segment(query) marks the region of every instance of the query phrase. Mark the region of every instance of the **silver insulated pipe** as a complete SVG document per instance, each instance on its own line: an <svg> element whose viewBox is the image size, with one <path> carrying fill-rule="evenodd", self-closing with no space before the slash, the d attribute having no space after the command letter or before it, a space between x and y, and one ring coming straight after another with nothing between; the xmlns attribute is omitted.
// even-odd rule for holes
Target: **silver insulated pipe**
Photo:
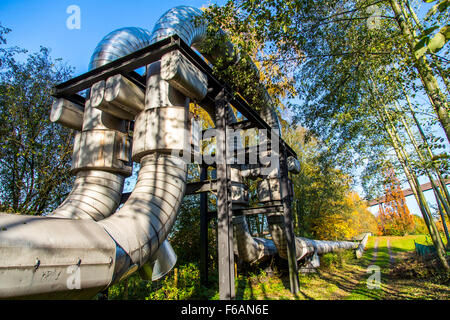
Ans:
<svg viewBox="0 0 450 320"><path fill-rule="evenodd" d="M175 100L166 81L156 90L149 88L150 96L165 97L165 101L151 110L144 110L145 103L133 85L119 79L119 91L134 92L137 98L119 106L128 108L128 112L112 116L107 110L119 100L120 94L108 102L107 88L104 83L97 83L92 87L84 108L62 99L55 103L52 120L78 130L75 140L72 170L77 176L74 188L66 201L49 217L27 217L5 214L0 214L0 298L14 297L65 298L88 298L143 266L148 260L154 270L152 280L165 274L175 263L173 251L164 241L170 231L184 193L186 173L186 165L170 155L173 146L178 147L176 140L180 137L184 143L184 133L173 138L171 128L174 122L183 130L187 125L188 99L179 94ZM141 29L119 30L120 36L108 35L97 48L90 65L94 67L149 44ZM126 132L125 122L119 115L130 115L133 111L137 116L135 132L150 132L142 137L135 133L134 141L140 154L134 160L142 163L138 181L133 193L125 205L111 217L119 203L123 185L123 176L131 174L131 141ZM118 47L130 47L130 41L137 41L141 42L129 51ZM116 196L110 202L105 198L105 194ZM166 139L162 139L154 133L165 134ZM140 34L126 39L126 33L132 34ZM151 258L166 259L160 262ZM165 252L159 251L160 246Z"/></svg>
<svg viewBox="0 0 450 320"><path fill-rule="evenodd" d="M52 106L50 117L51 121L59 123L76 131L71 170L76 176L73 188L66 199L51 215L54 217L76 219L92 219L96 221L103 219L111 215L119 205L123 189L124 179L131 174L131 166L126 156L117 160L113 150L119 140L126 145L129 138L126 133L126 126L124 121L93 107L91 96L83 107L64 99L57 99ZM127 54L125 49L120 50L115 55L103 40L96 49L94 54L95 58L90 64L90 68L109 62L113 58L117 58L119 54ZM126 45L131 46L129 40ZM109 49L104 52L100 49ZM118 50L117 43L114 48Z"/></svg>
<svg viewBox="0 0 450 320"><path fill-rule="evenodd" d="M207 38L207 26L196 19L202 15L202 11L197 8L189 6L177 6L167 11L156 23L152 31L151 42L153 43L176 34L188 45L197 49L203 54L201 51L201 43ZM280 128L278 117L276 112L276 108L270 96L266 90L262 88L265 101L261 104L264 108L260 113L261 117L272 127L279 130ZM230 54L234 45L232 43L228 43L224 46L231 49L226 52L218 52L215 54L220 55ZM215 57L207 56L208 60L214 64ZM256 66L252 64L252 69L257 70ZM259 83L259 79L255 79L255 83ZM235 59L235 63L238 63L239 58Z"/></svg>
<svg viewBox="0 0 450 320"><path fill-rule="evenodd" d="M51 217L34 217L0 213L0 298L22 297L57 298L88 298L140 269L150 279L160 277L176 263L166 241L177 215L186 187L187 164L176 155L190 142L189 103L191 98L199 101L208 88L200 72L194 72L180 84L177 77L169 78L174 64L183 68L184 63L181 56L171 55L147 66L145 92L123 76L117 75L93 85L84 107L60 98L52 107L51 119L78 131L75 139L72 172L77 175L72 192ZM90 68L95 68L176 33L189 45L195 46L206 38L206 26L196 26L192 20L202 12L192 7L180 6L170 10L161 17L152 33L140 28L122 28L107 35L95 49L90 62ZM245 219L234 225L242 227L238 233L238 252L247 251L248 260L256 261L266 256L272 256L283 243L283 235L272 234L274 241L249 237ZM137 182L132 194L120 210L116 211L122 191L124 177L130 175L132 161L141 163ZM275 128L279 128L274 105L267 100L267 109L262 111L262 117ZM135 121L133 137L129 137L127 123L130 119ZM240 181L239 174L233 170L231 176ZM316 244L315 249L326 251L326 247ZM152 269L157 270L154 275L150 274Z"/></svg>
<svg viewBox="0 0 450 320"><path fill-rule="evenodd" d="M196 8L188 6L179 6L169 10L159 18L152 31L151 42L153 43L176 34L188 45L197 49L203 54L201 50L201 43L207 38L207 27L196 19L202 15L202 11ZM248 233L248 227L245 219L233 220L235 224L234 229L239 236L235 238L237 245L236 253L246 262L253 262L265 259L271 256L275 253L273 244L270 240L253 238ZM265 107L260 113L261 117L281 134L281 132L277 114L273 103L267 91L263 87L265 100L263 104ZM242 184L242 178L238 169L234 168L230 168L230 176L235 185L232 188L232 194L241 195L243 189L238 186ZM199 103L209 114L215 123L215 112L214 108L199 101ZM235 116L230 106L228 106L227 111L228 121L232 123L237 121ZM216 54L228 54L233 51L233 44L228 43L224 46L230 49L226 52L216 52ZM242 141L238 138L236 142L238 148L242 148ZM207 56L208 60L214 63L216 57ZM238 205L242 205L242 202L232 201ZM252 68L257 70L253 63ZM239 63L237 58L234 63Z"/></svg>
<svg viewBox="0 0 450 320"><path fill-rule="evenodd" d="M89 69L94 69L119 58L143 48L151 44L151 33L146 29L134 27L125 27L113 31L103 38L96 47L91 57L89 65ZM120 117L128 114L130 119L134 120L136 115L145 108L143 106L145 99L142 92L127 81L120 78L120 82L116 76L111 78L101 87L105 92L97 94L98 98L95 104L99 108L105 111L106 114L111 113ZM170 244L166 239L162 239L158 244L159 250L153 253L148 265L144 266L141 271L142 277L153 281L159 279L173 268L176 262L176 256ZM135 202L138 190L142 191L142 182L145 170L141 167L133 198ZM135 126L137 130L146 131L145 123L144 126ZM108 221L104 222L111 227L115 222ZM123 217L124 208L118 215ZM132 203L129 198L127 202L127 206ZM124 97L120 101L120 94ZM125 251L119 250L120 254ZM110 112L114 110L117 112Z"/></svg>
<svg viewBox="0 0 450 320"><path fill-rule="evenodd" d="M236 244L236 253L245 261L251 263L257 262L272 256L277 252L283 258L287 259L287 251L286 238L283 225L272 224L270 219L269 224L272 235L273 241L259 238L254 238L250 235L245 217L236 217L233 219ZM195 18L200 17L203 12L199 9L187 6L180 6L171 9L162 16L155 25L152 34L152 43L163 39L169 36L176 34L188 44L201 50L201 42L206 39L206 25L197 23ZM327 242L296 238L296 245L297 259L301 259L311 252L324 253L328 250L340 248L353 248L355 244L351 242L346 243L340 242ZM274 105L268 92L264 88L264 94L263 95L265 100L263 104L266 108L260 111L261 116L272 128L277 129L279 134L281 133L278 117ZM278 171L275 170L264 182L268 185L278 178ZM242 182L242 179L237 171L230 174L238 182ZM234 115L229 107L229 115L231 122L236 121ZM214 112L209 108L205 108L210 114L213 120L216 118ZM214 63L214 57L208 57L211 62ZM230 42L226 47L231 47L233 46ZM257 70L253 63L252 68Z"/></svg>
<svg viewBox="0 0 450 320"><path fill-rule="evenodd" d="M124 28L118 29L110 33L102 39L96 47L92 55L89 65L89 70L94 69L119 58L136 51L149 45L151 39L151 35L149 31L142 28L132 27L126 27Z"/></svg>

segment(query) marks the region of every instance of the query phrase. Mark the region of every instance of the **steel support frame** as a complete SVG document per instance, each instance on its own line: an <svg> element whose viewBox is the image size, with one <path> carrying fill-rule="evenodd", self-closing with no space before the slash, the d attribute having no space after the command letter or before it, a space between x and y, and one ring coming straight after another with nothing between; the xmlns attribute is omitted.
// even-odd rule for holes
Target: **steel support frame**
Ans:
<svg viewBox="0 0 450 320"><path fill-rule="evenodd" d="M200 194L200 280L201 284L206 286L208 283L208 259L209 255L208 244L208 224L209 220L208 213L208 195L205 191ZM201 166L200 179L201 183L207 179L207 171L208 167L203 164Z"/></svg>
<svg viewBox="0 0 450 320"><path fill-rule="evenodd" d="M145 88L145 78L135 73L134 70L157 60L161 58L163 54L173 51L178 50L204 73L208 76L209 89L206 99L214 103L216 107L216 129L220 137L217 141L218 156L224 160L217 164L217 181L195 183L191 185L189 190L193 193L201 193L200 205L202 218L201 219L201 262L203 273L202 281L207 282L207 259L208 255L207 236L208 221L212 216L212 212L208 212L207 205L207 192L217 189L218 246L219 262L219 282L220 299L235 299L235 281L232 216L233 212L230 197L231 183L229 179L229 168L226 164L226 127L245 130L251 128L268 129L268 140L271 135L270 127L255 110L250 107L245 100L238 95L234 95L230 87L216 78L213 74L211 67L204 61L181 39L176 34L107 64L70 80L55 86L52 93L53 97L64 98L84 106L85 99L77 93L90 87L97 82L119 73L127 77L141 87ZM296 156L295 152L278 136L280 143L280 163L282 206L286 223L286 232L288 243L288 254L291 292L298 293L298 271L295 256L295 240L293 231L291 203L288 183L287 156ZM248 119L242 122L233 124L227 124L226 110L227 104L231 104ZM247 214L264 213L271 213L275 208L267 208L267 210L261 209L249 210ZM130 194L123 194L122 202L126 201ZM251 151L246 149L246 153ZM209 187L205 184L209 183Z"/></svg>
<svg viewBox="0 0 450 320"><path fill-rule="evenodd" d="M228 103L223 89L215 98L216 114L216 150L217 184L217 208L218 230L218 261L219 283L219 296L221 300L231 300L235 299L235 280L234 257L233 235L232 214L232 206L230 197L231 183L229 177L228 166L226 162L227 156L226 130L227 124L226 108Z"/></svg>
<svg viewBox="0 0 450 320"><path fill-rule="evenodd" d="M287 244L287 251L289 271L290 287L291 294L299 294L299 289L298 268L296 256L296 252L295 237L293 225L292 213L291 194L289 186L289 182L287 162L287 151L283 144L281 145L279 157L280 161L280 187L283 210L284 221Z"/></svg>

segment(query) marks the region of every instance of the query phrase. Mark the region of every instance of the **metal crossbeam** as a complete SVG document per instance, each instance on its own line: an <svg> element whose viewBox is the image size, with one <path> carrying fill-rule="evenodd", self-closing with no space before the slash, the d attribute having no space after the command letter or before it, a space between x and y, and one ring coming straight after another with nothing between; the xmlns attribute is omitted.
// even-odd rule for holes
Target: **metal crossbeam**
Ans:
<svg viewBox="0 0 450 320"><path fill-rule="evenodd" d="M283 211L283 206L279 205L277 206L273 206L255 207L234 209L232 214L241 215L252 215L265 214L278 213Z"/></svg>
<svg viewBox="0 0 450 320"><path fill-rule="evenodd" d="M66 98L79 92L89 88L94 84L102 80L107 80L108 78L117 74L121 74L125 76L131 73L135 70L158 60L166 53L170 52L178 48L180 39L177 35L174 35L129 54L83 74L55 86L52 95L56 97L62 97ZM128 77L133 78L134 82L140 82L145 80L132 75Z"/></svg>
<svg viewBox="0 0 450 320"><path fill-rule="evenodd" d="M98 81L105 80L117 74L121 74L140 86L145 88L145 78L133 71L158 60L165 54L174 50L178 50L208 77L208 83L209 89L206 98L213 102L219 91L223 89L225 94L230 98L229 101L240 113L246 117L248 122L244 121L239 124L231 124L227 127L241 126L249 128L253 127L267 130L267 134L269 139L271 138L271 127L260 116L242 97L233 93L234 91L225 83L219 80L213 75L212 68L191 48L181 39L176 35L169 37L120 58L55 86L52 91L52 96L59 98L65 98L79 104L84 104L84 98L77 93L89 88ZM288 155L297 157L295 151L280 138L280 144L287 149Z"/></svg>
<svg viewBox="0 0 450 320"><path fill-rule="evenodd" d="M178 50L203 73L208 77L208 93L204 99L205 103L215 104L216 110L216 128L220 136L217 140L217 150L222 159L226 159L226 128L247 130L252 128L265 129L269 140L272 138L272 127L261 118L257 111L250 107L246 100L236 93L225 83L217 79L213 74L212 69L198 54L176 35L174 35L125 56L58 85L53 88L52 95L58 98L64 98L84 106L85 99L78 93L97 83L117 74L121 74L142 88L146 86L146 78L139 75L134 70L160 60L163 55L172 51ZM207 242L207 221L214 213L208 212L206 192L217 190L218 250L219 284L219 294L221 299L235 299L233 231L232 220L233 211L230 198L231 184L228 171L231 165L219 161L215 164L217 171L217 179L206 181L205 169L202 170L202 181L187 184L186 194L201 194L201 227L202 241ZM295 258L295 245L293 231L291 205L289 193L288 176L286 161L288 156L298 157L291 147L275 133L280 143L280 157L282 206L278 205L267 206L263 208L245 208L234 212L239 214L252 214L273 213L282 211L286 222L289 267L292 293L298 292L298 276ZM229 103L236 108L247 120L228 125L225 109ZM202 273L207 272L207 247L202 246ZM126 192L121 198L122 203L126 201L130 194ZM248 147L245 151L247 155L253 150Z"/></svg>
<svg viewBox="0 0 450 320"><path fill-rule="evenodd" d="M217 189L217 179L213 179L209 180L201 181L197 182L193 182L187 183L187 185L185 193L187 195L195 194L199 194L207 192L216 191Z"/></svg>

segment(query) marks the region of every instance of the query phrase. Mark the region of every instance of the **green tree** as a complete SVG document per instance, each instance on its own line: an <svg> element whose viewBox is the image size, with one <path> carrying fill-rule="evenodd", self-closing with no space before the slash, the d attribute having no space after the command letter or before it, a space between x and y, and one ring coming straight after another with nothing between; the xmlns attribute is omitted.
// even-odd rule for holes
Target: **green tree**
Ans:
<svg viewBox="0 0 450 320"><path fill-rule="evenodd" d="M413 233L416 234L427 234L428 232L427 227L423 218L419 216L415 215L413 215L414 225L414 229Z"/></svg>
<svg viewBox="0 0 450 320"><path fill-rule="evenodd" d="M68 192L71 182L69 173L72 148L72 131L50 122L49 117L52 101L50 91L54 85L68 79L72 72L71 68L62 63L60 59L54 59L50 57L49 49L41 47L40 52L29 54L24 62L20 62L21 55L27 51L16 48L1 48L0 86L0 211L37 215L50 212L58 205ZM6 32L2 27L0 35Z"/></svg>
<svg viewBox="0 0 450 320"><path fill-rule="evenodd" d="M433 106L446 135L449 142L450 140L450 126L449 107L446 96L443 93L436 78L430 63L427 59L426 56L417 52L417 47L419 40L412 25L411 16L406 10L404 1L390 0L391 7L395 15L396 20L403 36L408 45L410 62L413 64L423 85L424 89L430 100L431 105ZM428 49L433 52L436 52L437 46L430 43ZM448 32L449 31L442 30L440 34L444 36L444 41ZM441 47L445 44L446 40L443 43L438 45Z"/></svg>
<svg viewBox="0 0 450 320"><path fill-rule="evenodd" d="M334 158L333 167L348 171L364 163L371 168L366 173L377 171L389 159L396 159L412 188L417 194L415 195L439 253L443 253L441 243L427 203L418 185L418 177L421 173L414 165L415 158L408 154L408 143L398 127L399 119L393 116L390 107L401 96L401 84L426 94L430 101L430 108L448 136L448 110L447 99L441 90L434 74L435 70L425 56L417 57L414 50L418 37L413 26L413 11L406 1L347 1L333 0L313 2L309 1L242 1L228 2L222 7L212 6L208 11L217 25L238 37L238 30L245 30L243 38L248 34L257 34L262 54L252 54L266 63L266 57L280 64L279 68L292 75L296 92L300 96L292 110L297 120L316 135L324 148L328 149L328 160ZM441 255L443 265L449 268ZM247 46L238 46L246 51Z"/></svg>
<svg viewBox="0 0 450 320"><path fill-rule="evenodd" d="M360 217L367 215L360 201L351 191L351 178L333 165L333 158L329 156L327 148L322 149L320 141L304 128L288 126L284 130L284 139L297 153L301 166L301 173L291 177L294 187L294 199L293 204L294 224L296 235L322 239L342 239L351 237L366 230L367 225L360 222Z"/></svg>

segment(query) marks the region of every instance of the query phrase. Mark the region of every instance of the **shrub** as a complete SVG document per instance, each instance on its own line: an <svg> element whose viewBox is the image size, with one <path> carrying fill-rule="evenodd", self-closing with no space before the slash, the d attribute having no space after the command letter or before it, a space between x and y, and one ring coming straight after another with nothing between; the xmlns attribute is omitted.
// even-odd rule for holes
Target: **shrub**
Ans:
<svg viewBox="0 0 450 320"><path fill-rule="evenodd" d="M203 292L206 296L208 293L206 289L200 285L200 272L198 266L192 262L188 264L179 266L175 268L167 275L163 279L153 282L142 280L137 273L127 279L109 288L108 295L108 299L121 299L144 300L180 300L189 299L195 294L201 297Z"/></svg>
<svg viewBox="0 0 450 320"><path fill-rule="evenodd" d="M325 254L320 257L320 268L325 269L330 269L344 266L347 263L351 260L354 259L354 252L351 250L339 250L339 251L328 253Z"/></svg>

